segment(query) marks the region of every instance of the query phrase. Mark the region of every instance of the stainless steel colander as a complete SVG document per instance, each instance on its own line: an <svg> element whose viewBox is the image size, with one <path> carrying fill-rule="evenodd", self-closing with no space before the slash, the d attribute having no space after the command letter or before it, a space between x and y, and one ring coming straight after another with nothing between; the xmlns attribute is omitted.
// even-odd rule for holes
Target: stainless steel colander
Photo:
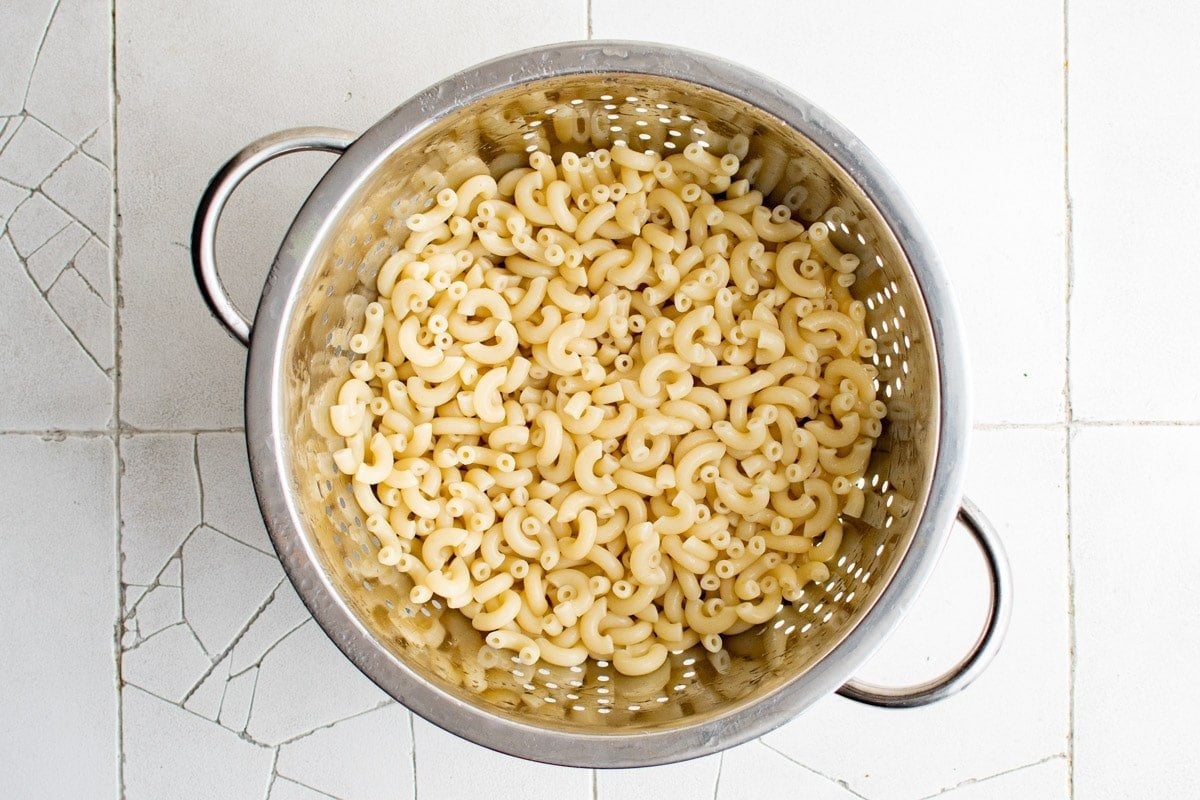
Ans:
<svg viewBox="0 0 1200 800"><path fill-rule="evenodd" d="M499 59L455 75L414 97L362 135L317 128L282 132L259 141L236 156L215 178L200 206L192 245L198 278L211 310L250 351L246 381L246 430L254 483L267 527L289 577L321 626L352 661L387 692L430 721L480 744L518 756L571 766L645 766L713 753L769 731L833 690L874 705L904 706L928 703L961 689L981 671L1000 644L1009 608L1010 582L1001 546L985 520L961 495L968 416L965 352L959 321L935 252L895 184L857 139L811 104L771 80L710 56L652 44L591 42L549 46ZM404 217L431 205L444 173L463 158L478 157L500 169L512 168L534 150L581 153L619 141L665 154L702 140L718 155L738 133L750 137L744 175L775 203L799 186L801 218L827 220L839 247L859 255L862 265L852 292L868 308L867 329L878 341L879 389L891 411L867 475L868 501L861 520L847 520L842 550L825 584L809 586L801 602L783 607L773 621L730 639L725 652L713 657L700 647L674 655L647 677L626 678L601 661L570 668L520 664L507 653L491 650L458 612L410 604L408 576L377 564L375 541L330 453L344 445L328 425L328 408L350 365L349 336L360 328L379 265L402 242ZM992 597L989 620L970 654L951 672L922 686L891 690L848 681L909 608L932 569L957 515L975 535L989 563ZM233 189L254 169L280 154L323 149L341 154L296 216L268 276L253 327L231 304L215 272L216 223Z"/></svg>

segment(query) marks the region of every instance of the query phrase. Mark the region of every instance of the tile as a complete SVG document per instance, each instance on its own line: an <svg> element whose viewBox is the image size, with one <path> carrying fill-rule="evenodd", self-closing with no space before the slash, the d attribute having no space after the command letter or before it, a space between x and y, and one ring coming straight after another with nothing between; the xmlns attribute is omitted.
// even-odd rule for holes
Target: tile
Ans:
<svg viewBox="0 0 1200 800"><path fill-rule="evenodd" d="M138 629L143 637L148 637L170 626L183 622L182 593L179 587L160 584L146 593L138 602L132 613L137 623Z"/></svg>
<svg viewBox="0 0 1200 800"><path fill-rule="evenodd" d="M284 778L276 778L271 786L268 800L327 800L330 796Z"/></svg>
<svg viewBox="0 0 1200 800"><path fill-rule="evenodd" d="M82 143L93 131L110 125L110 89L112 18L111 6L107 0L75 0L60 3L46 33L30 82L25 108L75 144Z"/></svg>
<svg viewBox="0 0 1200 800"><path fill-rule="evenodd" d="M183 545L183 597L185 617L208 653L215 656L224 653L250 621L256 610L262 607L283 578L282 570L276 560L205 526L201 526Z"/></svg>
<svg viewBox="0 0 1200 800"><path fill-rule="evenodd" d="M774 750L756 741L723 752L719 776L713 800L737 800L748 797L802 797L808 800L854 800L855 795L842 786L790 760Z"/></svg>
<svg viewBox="0 0 1200 800"><path fill-rule="evenodd" d="M4 229L7 225L8 220L13 213L30 195L30 190L0 179L0 230Z"/></svg>
<svg viewBox="0 0 1200 800"><path fill-rule="evenodd" d="M514 49L586 35L586 0L559 4L551 15L538 0L478 3L456 0L431 6L421 14L398 14L392 2L372 0L344 8L331 19L326 4L307 0L286 8L226 0L201 8L184 4L164 16L157 1L138 0L117 4L118 120L120 126L118 172L121 189L122 379L122 420L137 427L230 427L242 424L243 352L210 317L195 288L187 245L196 205L210 177L231 155L257 137L290 126L320 123L362 131L410 95L458 69ZM251 179L226 210L219 251L222 273L240 307L253 310L268 266L291 219L331 159L325 154L282 159ZM437 41L437 58L406 58L404 70L393 69L378 54L421 52ZM220 107L220 114L196 114L195 109ZM195 47L197 41L217 42L211 47Z"/></svg>
<svg viewBox="0 0 1200 800"><path fill-rule="evenodd" d="M116 758L117 698L113 635L118 613L114 496L115 455L112 441L105 437L48 437L4 435L0 437L0 473L6 490L0 495L0 580L4 587L4 602L0 604L0 631L4 655L0 660L0 686L5 686L0 725L0 797L25 797L33 786L45 797L117 796ZM64 770L63 753L69 754L70 768Z"/></svg>
<svg viewBox="0 0 1200 800"><path fill-rule="evenodd" d="M210 800L217 797L242 798L264 798L271 777L272 751L252 743L179 707L132 687L123 690L124 774L126 800Z"/></svg>
<svg viewBox="0 0 1200 800"><path fill-rule="evenodd" d="M713 797L721 764L721 755L715 755L680 763L646 768L603 770L596 770L597 800L657 800L664 797Z"/></svg>
<svg viewBox="0 0 1200 800"><path fill-rule="evenodd" d="M1073 410L1077 418L1092 420L1200 420L1200 377L1192 369L1180 369L1175 347L1148 347L1149 342L1187 342L1200 279L1187 254L1200 247L1200 233L1188 221L1200 215L1200 156L1193 145L1200 135L1200 112L1185 97L1194 92L1200 57L1193 43L1200 34L1200 12L1194 4L1172 4L1149 15L1138 3L1127 1L1107 3L1071 17L1070 54L1070 183L1073 211L1074 281L1071 302L1071 374ZM1114 365L1135 364L1139 372L1170 377L1156 382L1153 391L1128 389L1114 378ZM1114 242L1126 231L1133 231L1138 245L1114 257Z"/></svg>
<svg viewBox="0 0 1200 800"><path fill-rule="evenodd" d="M860 705L838 697L825 698L793 722L764 737L764 741L799 762L848 785L866 797L919 798L962 783L1025 765L1066 751L1069 707L1068 575L1066 541L1065 436L1062 430L1010 429L976 433L969 458L967 493L993 521L1006 545L1014 578L1014 608L1005 644L994 662L972 687L951 698L920 709L889 711ZM931 678L953 664L974 640L986 611L986 575L983 562L964 530L956 529L918 602L860 674L861 678L896 686ZM879 734L863 738L864 730L877 730Z"/></svg>
<svg viewBox="0 0 1200 800"><path fill-rule="evenodd" d="M263 610L254 620L230 651L230 670L235 674L261 662L266 653L287 635L297 628L311 617L289 581L285 580L280 584Z"/></svg>
<svg viewBox="0 0 1200 800"><path fill-rule="evenodd" d="M23 107L28 80L39 52L39 45L50 23L52 12L58 4L55 0L10 0L5 7L5 25L0 28L0 74L7 77L0 82L0 115L11 115L19 113Z"/></svg>
<svg viewBox="0 0 1200 800"><path fill-rule="evenodd" d="M112 124L101 125L101 126L82 143L81 149L111 170L112 164Z"/></svg>
<svg viewBox="0 0 1200 800"><path fill-rule="evenodd" d="M214 722L219 719L230 673L229 657L227 656L212 666L211 672L189 691L182 704L185 709Z"/></svg>
<svg viewBox="0 0 1200 800"><path fill-rule="evenodd" d="M1200 606L1193 602L1195 565L1200 556L1194 511L1183 499L1193 495L1196 483L1196 453L1200 446L1200 427L1106 427L1078 429L1072 443L1072 514L1076 639L1074 783L1078 797L1099 800L1122 798L1187 796L1200 784L1200 762L1181 754L1196 742L1195 713L1200 707L1200 687L1194 678L1196 653L1200 653ZM1105 465L1133 465L1133 469L1110 469Z"/></svg>
<svg viewBox="0 0 1200 800"><path fill-rule="evenodd" d="M36 119L27 116L0 154L0 178L16 185L32 189L38 187L72 153L73 144Z"/></svg>
<svg viewBox="0 0 1200 800"><path fill-rule="evenodd" d="M0 237L0 283L5 289L0 295L0 340L5 343L2 352L7 367L6 380L0 382L0 429L35 430L48 429L103 430L111 423L112 384L106 375L81 346L71 332L39 293L9 241Z"/></svg>
<svg viewBox="0 0 1200 800"><path fill-rule="evenodd" d="M81 225L72 221L26 259L26 265L30 274L41 291L47 291L89 239L91 234Z"/></svg>
<svg viewBox="0 0 1200 800"><path fill-rule="evenodd" d="M158 581L160 585L182 587L182 562L180 557L175 557L169 561L158 577Z"/></svg>
<svg viewBox="0 0 1200 800"><path fill-rule="evenodd" d="M1015 797L1024 800L1065 800L1070 796L1068 766L1065 757L1057 757L1041 763L965 785L938 796L943 800L1010 800Z"/></svg>
<svg viewBox="0 0 1200 800"><path fill-rule="evenodd" d="M248 545L270 554L274 553L259 510L250 474L244 433L202 433L197 436L197 448L199 472L203 486L203 518L207 524Z"/></svg>
<svg viewBox="0 0 1200 800"><path fill-rule="evenodd" d="M258 673L257 667L232 678L227 682L220 708L218 721L224 727L239 733L244 731L248 719Z"/></svg>
<svg viewBox="0 0 1200 800"><path fill-rule="evenodd" d="M46 299L98 366L106 371L113 368L113 349L114 345L113 328L114 320L112 310L104 301L74 269L66 269L46 294Z"/></svg>
<svg viewBox="0 0 1200 800"><path fill-rule="evenodd" d="M399 704L391 703L383 707L343 721L280 747L276 770L279 775L343 800L374 800L378 798L404 798L413 796L412 747L409 712ZM377 758L363 759L361 754L378 749L381 743L387 744Z"/></svg>
<svg viewBox="0 0 1200 800"><path fill-rule="evenodd" d="M0 153L2 151L24 119L22 115L14 116L6 116L0 115Z"/></svg>
<svg viewBox="0 0 1200 800"><path fill-rule="evenodd" d="M100 239L107 242L111 221L112 175L107 167L81 151L77 151L43 182L41 189L48 197Z"/></svg>
<svg viewBox="0 0 1200 800"><path fill-rule="evenodd" d="M556 800L591 796L592 770L552 766L508 756L477 745L460 738L418 717L414 717L414 727L416 754L416 798L426 798L494 796L501 797L519 797L523 800ZM470 764L472 769L447 769L451 764Z"/></svg>
<svg viewBox="0 0 1200 800"><path fill-rule="evenodd" d="M122 680L126 686L134 686L175 703L180 703L212 663L191 628L180 622L132 646L123 653L121 661Z"/></svg>
<svg viewBox="0 0 1200 800"><path fill-rule="evenodd" d="M81 249L74 257L72 264L89 285L107 304L111 305L113 292L110 253L108 247L93 237L86 242Z"/></svg>
<svg viewBox="0 0 1200 800"><path fill-rule="evenodd" d="M271 649L262 660L247 732L254 740L269 744L277 744L369 710L386 702L388 698L345 657L314 622L308 622L289 634Z"/></svg>
<svg viewBox="0 0 1200 800"><path fill-rule="evenodd" d="M258 667L272 649L311 617L287 581L283 581L272 593L261 611L256 611L246 627L226 653L200 682L191 689L182 705L189 710L240 732L245 730L257 683Z"/></svg>
<svg viewBox="0 0 1200 800"><path fill-rule="evenodd" d="M649 4L625 0L593 0L593 31L596 38L644 39L649 29L664 41L713 53L773 76L847 125L879 158L911 198L952 279L969 338L977 420L985 422L1052 422L1064 419L1065 345L1065 286L1063 164L1063 57L1061 4L992 5L981 8L945 0L901 4L843 3L816 21L811 6L763 1L740 3L737 14L721 14L721 24L713 24L713 15L684 0ZM820 34L796 36L764 36L767 30L814 31ZM1021 233L1012 235L1016 219Z"/></svg>
<svg viewBox="0 0 1200 800"><path fill-rule="evenodd" d="M179 549L185 539L200 523L200 499L194 460L194 437L187 434L136 434L121 438L122 495L121 500L122 537L121 544L123 558L122 579L125 583L150 585Z"/></svg>
<svg viewBox="0 0 1200 800"><path fill-rule="evenodd" d="M39 192L35 192L15 209L8 221L7 232L13 246L22 258L28 257L71 223L69 216Z"/></svg>

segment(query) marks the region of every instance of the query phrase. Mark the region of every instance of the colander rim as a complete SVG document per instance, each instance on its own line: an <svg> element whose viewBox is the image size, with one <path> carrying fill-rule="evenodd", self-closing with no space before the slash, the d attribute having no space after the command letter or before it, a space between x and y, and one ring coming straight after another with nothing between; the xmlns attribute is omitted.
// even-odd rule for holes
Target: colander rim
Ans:
<svg viewBox="0 0 1200 800"><path fill-rule="evenodd" d="M933 569L953 523L961 497L964 460L970 428L967 359L962 327L946 274L911 205L888 172L858 138L822 110L782 84L742 66L708 54L657 43L595 40L541 46L498 58L457 73L413 96L367 130L330 168L298 212L271 267L256 314L246 372L245 423L252 478L264 520L288 578L325 633L358 668L388 694L431 723L478 744L514 756L552 764L582 767L636 767L670 763L718 752L770 732L841 686L875 651L913 603ZM285 337L299 302L300 284L325 237L350 200L390 154L454 109L507 89L552 78L599 74L642 74L697 84L730 96L770 114L808 138L854 180L879 211L903 249L924 300L932 328L940 395L938 442L928 494L915 533L892 578L861 619L829 653L770 694L734 704L719 716L690 724L683 720L667 728L604 733L546 728L488 712L451 695L407 667L373 637L333 586L312 543L304 534L297 501L289 484L283 397Z"/></svg>

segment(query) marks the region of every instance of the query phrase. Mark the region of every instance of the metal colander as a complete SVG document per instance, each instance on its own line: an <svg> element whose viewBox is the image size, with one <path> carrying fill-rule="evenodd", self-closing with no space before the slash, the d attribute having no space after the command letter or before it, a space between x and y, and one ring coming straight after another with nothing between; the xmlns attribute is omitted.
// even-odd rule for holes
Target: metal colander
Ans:
<svg viewBox="0 0 1200 800"><path fill-rule="evenodd" d="M272 539L296 588L331 639L380 686L429 720L474 741L518 756L576 766L639 766L703 755L763 733L845 683L900 618L932 568L959 506L967 415L963 344L950 297L931 248L895 187L857 140L811 105L765 78L713 58L657 45L581 42L520 53L458 74L405 103L361 137L326 129L294 130L263 139L236 157L214 180L198 214L194 250L202 286L213 309L238 337L252 344L247 377L247 434L256 489ZM345 445L329 426L328 411L350 365L349 336L360 330L378 269L406 235L402 219L426 208L464 160L481 159L498 174L525 162L532 151L583 153L620 142L666 155L698 140L719 156L739 134L750 141L741 173L775 205L788 197L805 221L825 220L838 247L862 260L852 292L867 308L866 328L877 341L878 390L890 411L866 477L866 506L860 520L846 519L843 545L826 583L808 586L798 604L786 604L772 621L731 638L716 656L699 647L673 654L655 673L632 679L599 660L569 668L519 663L513 654L491 649L457 610L409 602L410 578L377 562L378 543L330 454ZM305 149L344 151L296 217L267 280L253 330L222 293L213 253L217 218L235 185L260 164L283 153ZM973 678L995 650L1007 610L1005 564L989 529L972 518L993 572L992 619L970 656L949 676L909 690L888 690L851 684L843 692L878 705L911 705L945 696Z"/></svg>

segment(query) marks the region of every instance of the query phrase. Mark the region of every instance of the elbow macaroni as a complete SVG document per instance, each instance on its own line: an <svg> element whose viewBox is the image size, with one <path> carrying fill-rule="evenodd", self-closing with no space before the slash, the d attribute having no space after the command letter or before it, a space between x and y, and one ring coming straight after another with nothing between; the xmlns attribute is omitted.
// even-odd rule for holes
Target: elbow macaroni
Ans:
<svg viewBox="0 0 1200 800"><path fill-rule="evenodd" d="M768 208L763 194L774 180L766 165L741 164L747 148L719 156L697 142L666 159L619 144L582 156L533 152L528 165L489 172L481 165L442 176L434 206L401 220L409 238L380 268L361 328L349 341L355 360L329 408L329 425L345 442L332 454L379 544L379 567L409 576L412 603L441 602L465 616L494 651L509 651L519 663L571 668L589 658L609 660L622 675L645 676L660 670L670 653L698 643L720 656L723 637L772 619L784 603L799 602L805 583L827 580L847 525L864 512L865 472L888 407L876 396L876 371L866 363L877 347L864 328L865 309L848 294L859 260L830 240L830 226L793 221L789 204Z"/></svg>

